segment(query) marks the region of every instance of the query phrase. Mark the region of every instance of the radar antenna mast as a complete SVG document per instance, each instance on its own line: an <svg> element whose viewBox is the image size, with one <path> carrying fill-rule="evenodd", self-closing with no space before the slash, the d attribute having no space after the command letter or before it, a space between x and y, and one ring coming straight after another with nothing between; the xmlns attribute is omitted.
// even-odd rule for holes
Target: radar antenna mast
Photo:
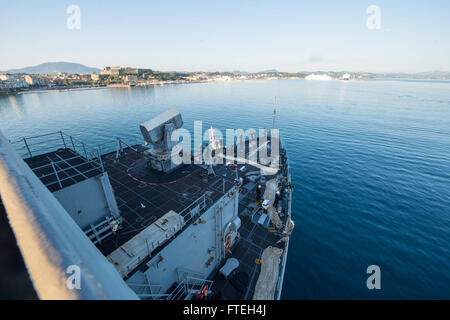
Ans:
<svg viewBox="0 0 450 320"><path fill-rule="evenodd" d="M275 129L276 112L276 107L277 99L275 95L274 100L273 118L272 129Z"/></svg>

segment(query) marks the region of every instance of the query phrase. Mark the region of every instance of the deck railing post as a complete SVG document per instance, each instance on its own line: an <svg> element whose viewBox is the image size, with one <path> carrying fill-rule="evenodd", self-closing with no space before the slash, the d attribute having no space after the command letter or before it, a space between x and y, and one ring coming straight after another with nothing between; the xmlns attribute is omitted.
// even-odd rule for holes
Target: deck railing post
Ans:
<svg viewBox="0 0 450 320"><path fill-rule="evenodd" d="M31 158L32 156L30 149L26 140L26 138L23 138L23 140L30 156Z"/></svg>
<svg viewBox="0 0 450 320"><path fill-rule="evenodd" d="M120 137L117 137L117 141L116 154L116 160L118 159L120 154L122 153L122 149Z"/></svg>
<svg viewBox="0 0 450 320"><path fill-rule="evenodd" d="M67 148L63 134L63 133L64 132L60 131L61 138L65 149L67 149Z"/></svg>
<svg viewBox="0 0 450 320"><path fill-rule="evenodd" d="M97 149L97 153L100 164L102 171L103 172L104 172L104 168L102 160L100 153L100 151L98 147Z"/></svg>
<svg viewBox="0 0 450 320"><path fill-rule="evenodd" d="M72 136L69 136L70 138L73 149L73 151L77 152L76 151L75 147Z"/></svg>
<svg viewBox="0 0 450 320"><path fill-rule="evenodd" d="M85 146L84 142L82 142L82 145L86 159L88 159L88 158Z"/></svg>

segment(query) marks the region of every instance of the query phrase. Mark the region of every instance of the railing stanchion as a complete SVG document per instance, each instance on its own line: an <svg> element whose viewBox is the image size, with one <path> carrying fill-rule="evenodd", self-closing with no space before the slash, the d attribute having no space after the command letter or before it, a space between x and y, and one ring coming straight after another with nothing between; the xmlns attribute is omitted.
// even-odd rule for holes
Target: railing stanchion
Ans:
<svg viewBox="0 0 450 320"><path fill-rule="evenodd" d="M74 151L76 152L75 146L73 140L72 136L69 136L72 144L73 150Z"/></svg>
<svg viewBox="0 0 450 320"><path fill-rule="evenodd" d="M64 138L63 133L64 132L60 131L61 138L63 142L64 148L67 149L66 143Z"/></svg>
<svg viewBox="0 0 450 320"><path fill-rule="evenodd" d="M122 149L120 137L117 137L117 141L116 154L116 160L118 159L120 154L122 154L123 150Z"/></svg>
<svg viewBox="0 0 450 320"><path fill-rule="evenodd" d="M102 160L100 153L100 151L98 147L97 149L97 153L100 164L102 171L103 172L104 172L104 168Z"/></svg>
<svg viewBox="0 0 450 320"><path fill-rule="evenodd" d="M82 145L86 159L88 159L88 158L85 146L84 142L82 142Z"/></svg>
<svg viewBox="0 0 450 320"><path fill-rule="evenodd" d="M30 149L26 140L26 138L23 138L23 140L30 156L31 158L32 156Z"/></svg>

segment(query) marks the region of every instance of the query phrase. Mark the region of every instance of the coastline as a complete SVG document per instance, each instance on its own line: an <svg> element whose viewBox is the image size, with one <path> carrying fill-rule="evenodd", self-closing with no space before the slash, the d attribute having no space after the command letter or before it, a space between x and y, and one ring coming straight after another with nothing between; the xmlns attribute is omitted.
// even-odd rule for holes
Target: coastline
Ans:
<svg viewBox="0 0 450 320"><path fill-rule="evenodd" d="M36 93L68 92L71 91L93 90L113 88L121 88L146 87L160 86L164 85L173 84L187 84L200 83L223 82L251 81L264 80L286 80L303 79L301 78L268 78L266 79L246 79L214 80L207 80L185 81L163 81L156 83L132 84L134 85L126 84L112 84L104 86L83 86L75 87L73 86L65 88L34 88L23 90L14 91L6 92L0 92L0 96L16 95Z"/></svg>
<svg viewBox="0 0 450 320"><path fill-rule="evenodd" d="M450 80L417 79L389 78L376 78L370 79L366 78L345 80L336 79L324 80L309 79L294 77L288 78L270 78L248 79L211 80L180 81L163 81L155 83L121 84L112 84L104 86L81 86L77 87L73 86L65 88L49 87L51 88L33 88L24 90L12 91L0 91L0 96L19 95L23 94L40 93L65 92L75 91L92 90L115 88L120 88L147 87L159 86L173 84L184 84L207 83L217 82L221 83L230 82L258 81L287 80L326 81L354 82L369 81L401 81L422 82L420 81L431 82L448 83Z"/></svg>
<svg viewBox="0 0 450 320"><path fill-rule="evenodd" d="M81 87L61 88L39 88L21 91L15 92L6 93L6 95L11 94L18 94L16 95L22 94L39 93L64 92L74 91L91 90L104 89L109 87L105 86L91 86L89 87Z"/></svg>

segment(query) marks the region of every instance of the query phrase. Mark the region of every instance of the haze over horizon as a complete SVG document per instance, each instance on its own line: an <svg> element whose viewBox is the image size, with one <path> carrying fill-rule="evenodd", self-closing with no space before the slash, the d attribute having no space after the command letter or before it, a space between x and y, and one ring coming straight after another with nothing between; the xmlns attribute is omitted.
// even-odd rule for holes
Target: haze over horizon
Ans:
<svg viewBox="0 0 450 320"><path fill-rule="evenodd" d="M289 1L277 2L271 1L214 3L203 1L188 3L176 1L170 3L137 1L128 7L118 1L101 2L69 1L31 3L20 0L13 3L1 2L0 27L5 30L0 51L0 70L18 69L43 63L60 61L80 63L89 67L120 66L142 67L165 71L240 71L255 72L273 69L289 72L310 71L345 71L383 73L398 72L413 73L435 71L450 72L450 21L448 17L450 6L449 1L436 1L432 3L413 1L361 1L357 3L349 1L336 3L332 1ZM71 15L66 12L68 7L73 4L80 8L80 29L69 29L66 22ZM380 7L380 29L367 28L367 21L371 15L365 10L372 5Z"/></svg>

